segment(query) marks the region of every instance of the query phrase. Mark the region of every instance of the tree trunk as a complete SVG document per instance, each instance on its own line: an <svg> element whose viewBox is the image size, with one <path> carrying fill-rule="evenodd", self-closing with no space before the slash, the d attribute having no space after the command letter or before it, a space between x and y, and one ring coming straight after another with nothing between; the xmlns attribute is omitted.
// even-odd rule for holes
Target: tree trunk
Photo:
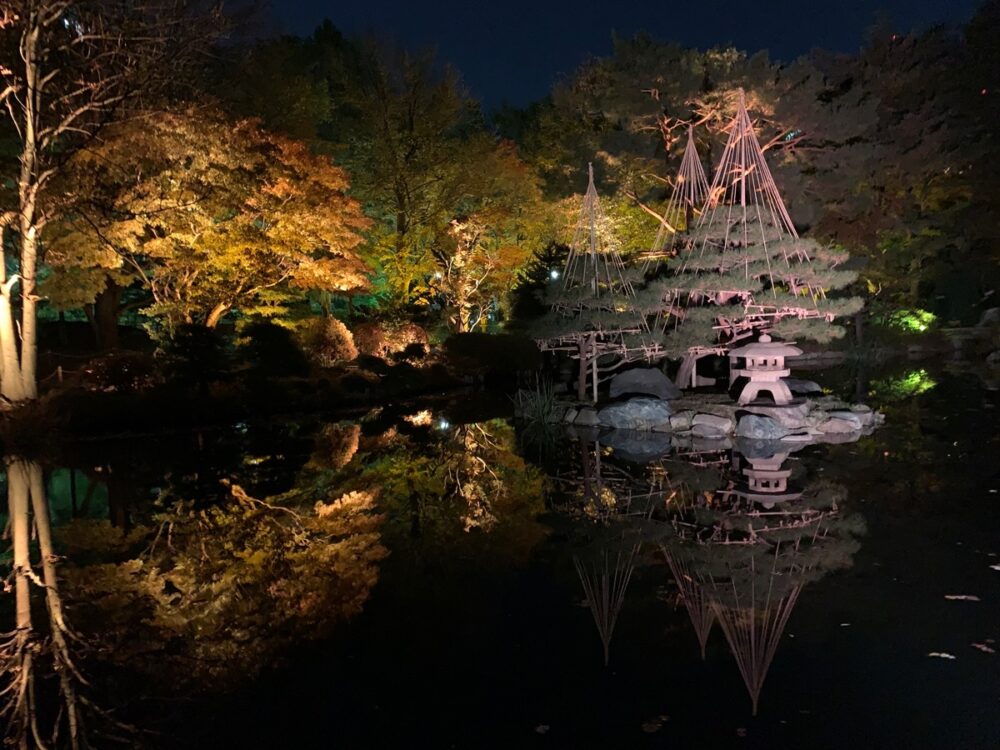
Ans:
<svg viewBox="0 0 1000 750"><path fill-rule="evenodd" d="M122 288L109 279L105 287L96 297L93 306L93 314L92 323L98 349L105 352L116 349L119 344L119 327L118 322L122 292Z"/></svg>
<svg viewBox="0 0 1000 750"><path fill-rule="evenodd" d="M209 314L206 320L206 326L210 329L214 329L222 318L229 310L229 306L224 303L218 303Z"/></svg>
<svg viewBox="0 0 1000 750"><path fill-rule="evenodd" d="M578 382L577 386L578 390L578 400L582 402L586 399L586 378L588 366L587 356L588 354L588 346L586 338L582 338L579 342L579 367Z"/></svg>
<svg viewBox="0 0 1000 750"><path fill-rule="evenodd" d="M22 303L21 326L21 356L20 377L24 400L37 398L37 311L36 278L38 246L35 227L32 223L22 235L21 270L21 299Z"/></svg>
<svg viewBox="0 0 1000 750"><path fill-rule="evenodd" d="M15 580L15 628L26 633L31 631L30 584L27 573L30 569L30 556L29 483L23 462L15 460L8 462L7 468L8 478L8 503L13 551L13 569Z"/></svg>
<svg viewBox="0 0 1000 750"><path fill-rule="evenodd" d="M592 341L593 350L592 353L592 402L596 405L598 398L599 372L599 357L598 355L596 339Z"/></svg>
<svg viewBox="0 0 1000 750"><path fill-rule="evenodd" d="M25 399L26 395L22 385L20 362L18 354L18 343L11 300L11 289L13 285L14 279L6 281L0 291L0 372L2 372L2 382L0 382L0 395L11 401L17 402Z"/></svg>

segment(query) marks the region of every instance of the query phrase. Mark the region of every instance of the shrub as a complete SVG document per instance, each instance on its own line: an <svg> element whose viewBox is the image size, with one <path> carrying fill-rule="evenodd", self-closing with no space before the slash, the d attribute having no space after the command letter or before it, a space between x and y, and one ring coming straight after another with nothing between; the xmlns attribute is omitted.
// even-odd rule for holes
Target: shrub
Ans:
<svg viewBox="0 0 1000 750"><path fill-rule="evenodd" d="M429 341L427 333L421 326L410 322L397 323L379 322L370 321L357 325L354 330L355 341L360 352L372 356L387 358L391 355L403 353L409 347L416 344L422 345L426 349Z"/></svg>
<svg viewBox="0 0 1000 750"><path fill-rule="evenodd" d="M130 393L145 390L157 384L158 376L154 360L149 355L141 353L118 353L105 356L91 361L85 368L88 386L97 390Z"/></svg>
<svg viewBox="0 0 1000 750"><path fill-rule="evenodd" d="M316 320L306 328L303 334L303 347L310 357L321 367L331 367L341 363L352 361L357 358L359 351L353 334L340 320L332 317L325 317Z"/></svg>

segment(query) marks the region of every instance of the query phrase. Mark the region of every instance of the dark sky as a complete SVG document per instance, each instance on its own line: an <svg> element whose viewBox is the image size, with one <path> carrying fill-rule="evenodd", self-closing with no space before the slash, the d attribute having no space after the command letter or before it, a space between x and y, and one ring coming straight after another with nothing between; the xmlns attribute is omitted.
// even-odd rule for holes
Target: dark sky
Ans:
<svg viewBox="0 0 1000 750"><path fill-rule="evenodd" d="M406 0L272 0L271 12L282 30L306 35L326 16L347 34L373 32L396 39L409 48L436 47L441 58L457 67L469 88L489 109L505 101L520 105L544 95L561 75L569 75L586 57L610 53L612 30L626 37L641 29L660 39L700 48L729 43L751 52L767 48L774 59L789 60L816 47L849 53L857 50L879 11L887 12L895 31L905 32L942 22L965 22L974 12L980 0L757 0L656 0L640 3L582 1L510 0L484 3L445 0L423 3Z"/></svg>

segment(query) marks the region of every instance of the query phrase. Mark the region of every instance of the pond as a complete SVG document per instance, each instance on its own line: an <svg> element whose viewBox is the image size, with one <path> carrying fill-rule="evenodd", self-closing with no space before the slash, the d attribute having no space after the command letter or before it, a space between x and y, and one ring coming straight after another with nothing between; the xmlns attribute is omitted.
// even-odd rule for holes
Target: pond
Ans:
<svg viewBox="0 0 1000 750"><path fill-rule="evenodd" d="M824 387L852 398L859 389L888 416L884 427L856 442L810 446L715 442L612 446L598 433L527 429L510 421L505 398L486 398L379 409L354 423L310 420L236 425L232 430L59 445L45 472L65 597L94 699L130 725L128 744L153 747L845 747L997 747L1000 743L1000 483L996 394L971 375L908 367L861 381L844 369L817 373Z"/></svg>

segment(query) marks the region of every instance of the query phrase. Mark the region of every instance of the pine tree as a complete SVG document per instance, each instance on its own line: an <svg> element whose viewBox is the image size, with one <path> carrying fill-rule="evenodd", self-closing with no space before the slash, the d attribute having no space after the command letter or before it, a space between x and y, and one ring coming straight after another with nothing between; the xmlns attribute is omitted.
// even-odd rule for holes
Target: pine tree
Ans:
<svg viewBox="0 0 1000 750"><path fill-rule="evenodd" d="M663 356L658 338L652 334L637 300L635 285L641 278L641 270L627 269L621 258L612 224L604 213L596 190L592 165L589 169L589 180L563 274L561 286L555 291L550 312L535 324L533 333L542 351L564 351L579 362L578 395L581 400L586 398L589 377L591 399L596 402L601 375L626 363L640 359L653 360Z"/></svg>
<svg viewBox="0 0 1000 750"><path fill-rule="evenodd" d="M705 207L688 237L686 247L668 261L668 275L650 285L673 320L665 345L669 353L685 356L688 361L711 352L722 352L732 343L765 331L786 339L807 339L822 343L843 336L843 329L833 324L834 318L854 314L863 304L858 297L828 297L830 290L842 289L855 280L857 274L841 268L848 258L847 252L798 236L763 155L740 89L736 114L728 128L729 137L711 185Z"/></svg>
<svg viewBox="0 0 1000 750"><path fill-rule="evenodd" d="M695 227L699 216L708 196L709 186L694 140L693 128L689 125L687 139L680 166L670 196L660 220L660 227L650 251L643 256L643 269L648 274L656 274L662 261L676 254L686 243L689 231Z"/></svg>

